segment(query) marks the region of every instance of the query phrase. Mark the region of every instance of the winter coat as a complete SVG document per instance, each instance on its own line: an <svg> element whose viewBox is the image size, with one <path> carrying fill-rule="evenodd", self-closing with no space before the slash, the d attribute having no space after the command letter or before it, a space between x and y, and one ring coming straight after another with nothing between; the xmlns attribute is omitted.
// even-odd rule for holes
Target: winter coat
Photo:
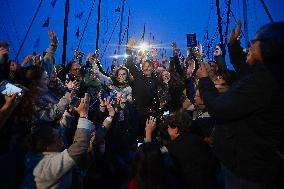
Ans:
<svg viewBox="0 0 284 189"><path fill-rule="evenodd" d="M208 78L201 78L199 82L199 90L202 98L210 115L214 117L216 122L214 136L214 150L216 155L223 164L236 175L244 179L257 182L265 182L270 183L276 178L279 171L280 157L276 154L281 143L283 132L284 115L283 106L283 94L272 73L265 67L263 62L257 62L253 67L248 70L245 68L249 67L242 61L246 57L242 54L236 55L235 53L242 53L240 46L238 44L230 47L233 63L240 79L234 83L227 92L219 95L212 81Z"/></svg>

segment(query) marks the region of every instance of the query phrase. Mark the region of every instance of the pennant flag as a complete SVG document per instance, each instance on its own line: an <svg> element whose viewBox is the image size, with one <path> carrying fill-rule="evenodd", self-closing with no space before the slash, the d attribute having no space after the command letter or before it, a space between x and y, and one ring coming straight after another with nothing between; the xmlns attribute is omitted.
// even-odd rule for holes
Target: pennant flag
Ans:
<svg viewBox="0 0 284 189"><path fill-rule="evenodd" d="M81 19L84 13L84 11L82 11L78 12L76 15L75 13L75 18Z"/></svg>
<svg viewBox="0 0 284 189"><path fill-rule="evenodd" d="M76 32L76 37L79 38L80 33L79 29L79 25Z"/></svg>
<svg viewBox="0 0 284 189"><path fill-rule="evenodd" d="M115 12L120 12L120 7L118 6L115 10Z"/></svg>
<svg viewBox="0 0 284 189"><path fill-rule="evenodd" d="M37 38L33 46L34 49L37 49L39 46L40 41L40 37L37 37Z"/></svg>
<svg viewBox="0 0 284 189"><path fill-rule="evenodd" d="M54 8L57 1L58 0L51 0L51 4L53 8Z"/></svg>
<svg viewBox="0 0 284 189"><path fill-rule="evenodd" d="M43 24L42 27L48 27L49 25L49 17L48 17Z"/></svg>

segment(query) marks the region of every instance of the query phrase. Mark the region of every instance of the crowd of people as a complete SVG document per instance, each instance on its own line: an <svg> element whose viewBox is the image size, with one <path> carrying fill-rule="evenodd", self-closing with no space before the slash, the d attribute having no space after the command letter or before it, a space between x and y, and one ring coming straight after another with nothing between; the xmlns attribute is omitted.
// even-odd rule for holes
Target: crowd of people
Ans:
<svg viewBox="0 0 284 189"><path fill-rule="evenodd" d="M159 62L156 48L143 51L135 49L137 43L133 36L129 41L126 48L126 57L122 65L117 65L114 57L112 68L109 73L104 70L100 63L98 51L86 57L86 63L82 61L83 52L75 51L73 59L65 67L55 62L58 39L53 30L49 31L50 44L44 55L36 54L26 56L21 64L9 58L9 45L5 40L0 42L0 188L102 188L155 189L173 188L198 189L284 189L284 84L282 74L284 70L284 23L280 22L268 24L260 28L251 42L248 51L244 51L240 44L241 26L240 20L236 29L232 30L228 46L230 61L235 70L228 70L220 46L216 46L213 60L207 61L202 52L202 46L187 49L187 56L181 56L180 49L173 43L173 55L168 61L165 55Z"/></svg>

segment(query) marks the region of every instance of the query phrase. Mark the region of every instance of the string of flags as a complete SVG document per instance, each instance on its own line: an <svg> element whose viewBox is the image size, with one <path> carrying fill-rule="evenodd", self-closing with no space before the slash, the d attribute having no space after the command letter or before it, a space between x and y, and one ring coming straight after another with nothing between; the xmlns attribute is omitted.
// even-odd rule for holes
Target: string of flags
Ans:
<svg viewBox="0 0 284 189"><path fill-rule="evenodd" d="M76 17L74 18L81 19L83 17L84 13L84 11L81 11L79 12L74 15Z"/></svg>
<svg viewBox="0 0 284 189"><path fill-rule="evenodd" d="M81 20L83 18L84 14L85 11L80 11L78 12L73 16L77 19ZM43 21L42 28L46 28L49 27L50 21L50 17L48 16L44 22ZM35 42L34 46L33 46L35 49L38 48L40 41L40 37L38 37ZM50 5L53 7L51 8L55 8L56 4L58 0L50 0ZM77 38L78 39L80 35L80 29L78 25L75 35ZM116 12L120 12L121 10L122 9L118 6L114 11Z"/></svg>
<svg viewBox="0 0 284 189"><path fill-rule="evenodd" d="M49 17L48 17L43 24L42 27L49 27Z"/></svg>
<svg viewBox="0 0 284 189"><path fill-rule="evenodd" d="M78 40L80 34L79 27L79 25L76 32L76 36Z"/></svg>
<svg viewBox="0 0 284 189"><path fill-rule="evenodd" d="M39 38L38 36L34 44L33 48L36 49L39 47L40 40L40 36Z"/></svg>
<svg viewBox="0 0 284 189"><path fill-rule="evenodd" d="M54 8L56 4L57 0L51 0L51 2L50 2L52 7Z"/></svg>
<svg viewBox="0 0 284 189"><path fill-rule="evenodd" d="M115 12L120 12L120 7L118 6L115 10Z"/></svg>

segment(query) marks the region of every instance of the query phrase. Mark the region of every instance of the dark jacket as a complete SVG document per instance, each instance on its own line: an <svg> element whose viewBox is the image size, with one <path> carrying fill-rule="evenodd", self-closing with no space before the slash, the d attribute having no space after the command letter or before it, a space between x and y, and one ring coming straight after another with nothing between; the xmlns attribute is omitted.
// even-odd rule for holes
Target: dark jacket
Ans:
<svg viewBox="0 0 284 189"><path fill-rule="evenodd" d="M177 169L178 174L184 183L183 182L184 188L206 188L210 189L214 188L214 178L213 163L213 159L210 147L206 144L200 136L193 134L182 134L178 137L173 141L172 141L166 146L172 158Z"/></svg>
<svg viewBox="0 0 284 189"><path fill-rule="evenodd" d="M283 122L284 118L283 107L283 94L272 73L267 70L262 62L257 62L254 67L249 70L245 69L247 66L239 60L234 60L238 65L236 69L240 77L231 87L227 92L219 95L212 81L208 78L201 78L199 82L199 87L200 93L209 113L216 119L214 142L214 148L216 155L225 166L238 176L245 179L257 182L265 182L270 183L276 178L279 171L279 163L280 159L276 152L280 146L283 134ZM237 57L234 53L234 58L245 58L242 54ZM237 49L233 49L235 53Z"/></svg>
<svg viewBox="0 0 284 189"><path fill-rule="evenodd" d="M127 58L126 66L129 70L131 74L134 78L134 81L132 82L133 96L133 102L135 106L138 110L147 112L151 109L156 109L158 105L157 94L157 78L154 74L150 77L148 77L144 76L143 72L135 66L134 61L132 56L128 57L130 58ZM130 49L127 49L127 54L131 54L132 53Z"/></svg>

